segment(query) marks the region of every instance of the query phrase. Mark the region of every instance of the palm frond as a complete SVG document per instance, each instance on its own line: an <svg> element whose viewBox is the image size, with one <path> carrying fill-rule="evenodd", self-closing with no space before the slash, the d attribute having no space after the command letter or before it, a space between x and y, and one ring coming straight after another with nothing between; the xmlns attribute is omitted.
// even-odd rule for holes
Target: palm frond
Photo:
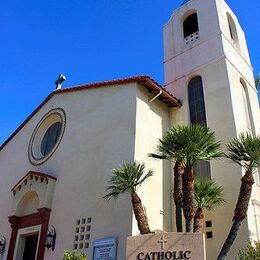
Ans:
<svg viewBox="0 0 260 260"><path fill-rule="evenodd" d="M153 170L149 170L145 175L145 166L146 165L135 162L125 162L122 167L114 169L113 169L111 178L108 182L107 192L108 192L104 197L105 199L116 198L121 194L127 192L131 194L135 191L137 187L141 185L145 180L153 175Z"/></svg>
<svg viewBox="0 0 260 260"><path fill-rule="evenodd" d="M161 154L149 153L148 156L149 157L157 159L169 159L167 155Z"/></svg>
<svg viewBox="0 0 260 260"><path fill-rule="evenodd" d="M245 170L252 171L256 168L260 167L260 136L255 137L248 133L241 133L239 137L237 138L233 138L227 146L228 153L227 151L226 156L226 157L245 168Z"/></svg>
<svg viewBox="0 0 260 260"><path fill-rule="evenodd" d="M135 185L136 187L140 185L147 179L152 176L153 176L154 172L151 170L150 169L146 175L145 173L145 176L135 183Z"/></svg>
<svg viewBox="0 0 260 260"><path fill-rule="evenodd" d="M224 156L220 149L221 147L221 142L217 140L214 132L210 131L210 129L204 126L200 125L193 125L191 126L180 126L172 127L164 134L163 138L159 139L156 153L150 154L148 156L159 159L171 159L175 161L178 161L189 166L194 166L198 161L203 160L210 160L219 158Z"/></svg>
<svg viewBox="0 0 260 260"><path fill-rule="evenodd" d="M196 180L194 185L195 197L198 209L199 208L204 209L211 210L225 202L223 194L223 188L217 184L217 183L211 180L201 179L197 179L199 180Z"/></svg>
<svg viewBox="0 0 260 260"><path fill-rule="evenodd" d="M221 151L221 142L216 139L216 137L215 132L212 131L208 128L204 126L200 125L194 125L190 127L189 127L187 131L187 136L188 144L187 144L185 153L187 157L187 165L192 166L193 166L198 162L196 161L216 159L220 158L224 155Z"/></svg>
<svg viewBox="0 0 260 260"><path fill-rule="evenodd" d="M110 192L103 197L105 199L110 200L111 198L115 199L121 194L117 191L112 191ZM115 188L112 186L108 187L113 190Z"/></svg>

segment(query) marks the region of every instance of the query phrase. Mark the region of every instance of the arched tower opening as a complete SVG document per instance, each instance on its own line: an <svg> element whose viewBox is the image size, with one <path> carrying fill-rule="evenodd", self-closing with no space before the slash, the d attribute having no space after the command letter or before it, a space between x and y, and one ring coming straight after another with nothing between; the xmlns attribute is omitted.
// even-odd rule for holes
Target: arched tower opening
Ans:
<svg viewBox="0 0 260 260"><path fill-rule="evenodd" d="M194 42L194 41L199 39L199 29L197 12L194 9L191 14L190 14L184 19L183 24L183 32L184 36L185 44L190 44L188 43Z"/></svg>
<svg viewBox="0 0 260 260"><path fill-rule="evenodd" d="M240 83L242 91L242 97L244 110L245 120L246 126L248 131L251 132L252 132L251 116L250 103L248 93L247 86L244 80L241 77L240 82Z"/></svg>
<svg viewBox="0 0 260 260"><path fill-rule="evenodd" d="M227 18L229 29L230 36L231 40L233 43L234 44L238 47L239 47L239 43L237 31L235 23L232 17L228 12L227 14Z"/></svg>

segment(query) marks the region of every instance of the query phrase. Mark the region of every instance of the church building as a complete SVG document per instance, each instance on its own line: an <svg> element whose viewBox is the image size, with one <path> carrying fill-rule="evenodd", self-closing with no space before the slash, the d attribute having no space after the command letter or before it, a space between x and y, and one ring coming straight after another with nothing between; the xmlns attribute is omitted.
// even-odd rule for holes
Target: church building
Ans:
<svg viewBox="0 0 260 260"><path fill-rule="evenodd" d="M139 234L128 194L124 195L115 200L106 201L103 197L113 169L119 167L126 161L144 162L147 169L152 169L156 173L137 191L141 198L152 230L175 231L174 207L172 197L172 166L169 162L150 158L148 154L155 151L159 139L173 125L186 125L200 123L208 126L225 144L242 132L249 132L254 135L260 134L260 113L253 73L244 33L237 18L224 0L187 0L175 10L163 29L164 41L164 61L165 81L163 87L149 76L138 76L82 85L66 88L58 88L42 102L0 147L0 259L14 260L35 259L57 260L62 259L64 250L85 252L89 260L97 260L96 248L111 248L114 259L125 260L126 237ZM229 231L230 226L243 172L241 168L224 159L198 165L196 178L211 178L224 188L226 204L205 215L204 226L207 260L215 260ZM247 216L242 225L229 257L233 260L239 249L249 240L260 241L260 172L255 172L255 182Z"/></svg>

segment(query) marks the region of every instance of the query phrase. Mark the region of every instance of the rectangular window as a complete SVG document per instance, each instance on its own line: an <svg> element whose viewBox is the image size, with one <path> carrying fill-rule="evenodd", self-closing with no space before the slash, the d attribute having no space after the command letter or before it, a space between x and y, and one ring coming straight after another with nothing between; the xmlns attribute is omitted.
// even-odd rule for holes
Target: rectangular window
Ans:
<svg viewBox="0 0 260 260"><path fill-rule="evenodd" d="M212 221L206 221L205 224L206 228L212 227Z"/></svg>
<svg viewBox="0 0 260 260"><path fill-rule="evenodd" d="M210 232L206 232L206 238L209 239L213 238L213 234L210 230Z"/></svg>

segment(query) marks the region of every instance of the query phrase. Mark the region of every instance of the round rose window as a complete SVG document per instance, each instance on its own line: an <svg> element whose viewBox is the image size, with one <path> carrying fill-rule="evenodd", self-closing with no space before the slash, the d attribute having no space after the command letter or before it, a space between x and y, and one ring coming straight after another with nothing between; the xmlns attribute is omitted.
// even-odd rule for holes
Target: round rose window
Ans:
<svg viewBox="0 0 260 260"><path fill-rule="evenodd" d="M32 164L37 165L42 163L49 159L54 152L57 148L60 142L64 132L65 126L65 112L61 109L53 109L43 117L36 127L32 135L29 146L29 159Z"/></svg>

